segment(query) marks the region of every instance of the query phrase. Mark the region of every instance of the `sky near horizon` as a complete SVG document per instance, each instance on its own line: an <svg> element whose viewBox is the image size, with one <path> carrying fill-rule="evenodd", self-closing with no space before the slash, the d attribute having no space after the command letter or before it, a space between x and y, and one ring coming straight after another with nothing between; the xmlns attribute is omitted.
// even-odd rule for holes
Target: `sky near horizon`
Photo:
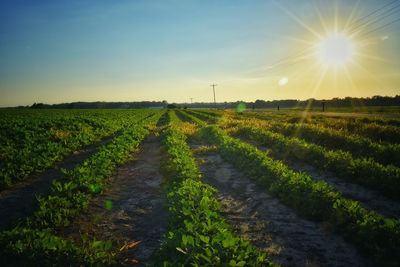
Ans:
<svg viewBox="0 0 400 267"><path fill-rule="evenodd" d="M216 82L217 101L255 100L325 98L352 96L359 97L400 94L400 21L396 21L400 16L400 1L385 0L341 1L284 0L280 1L231 1L225 0L181 1L177 0L153 1L148 0L124 1L37 1L3 0L0 4L0 106L30 105L35 102L56 103L79 101L120 101L165 100L173 102L209 102L213 101L211 84Z"/></svg>

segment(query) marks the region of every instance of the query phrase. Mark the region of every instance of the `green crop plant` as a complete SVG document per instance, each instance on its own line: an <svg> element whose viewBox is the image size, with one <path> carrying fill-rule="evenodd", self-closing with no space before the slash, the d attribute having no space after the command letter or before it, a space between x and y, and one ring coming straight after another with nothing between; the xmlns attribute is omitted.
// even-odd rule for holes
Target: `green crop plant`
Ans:
<svg viewBox="0 0 400 267"><path fill-rule="evenodd" d="M73 242L57 236L58 231L71 224L72 220L80 214L87 206L91 197L102 192L102 188L107 186L107 180L118 166L130 158L130 154L137 150L138 146L148 133L147 125L155 125L162 113L161 112L154 116L148 117L139 123L132 117L130 122L125 122L126 128L108 144L101 146L98 152L70 171L65 172L68 179L64 181L54 181L49 195L38 197L38 208L34 214L11 229L0 232L0 248L2 252L0 259L5 260L9 263L16 264L20 262L29 262L34 265L45 265L49 263L62 266L81 265L109 265L113 263L115 254L109 241L91 240L84 238L82 245L78 246Z"/></svg>
<svg viewBox="0 0 400 267"><path fill-rule="evenodd" d="M169 181L167 199L171 219L170 223L171 227L164 240L158 256L157 266L268 266L273 265L266 258L265 254L260 252L246 241L234 235L219 214L220 205L215 196L216 190L200 181L200 173L191 151L186 142L186 136L179 130L179 121L172 113L171 126L163 132L163 141L167 154L163 170Z"/></svg>
<svg viewBox="0 0 400 267"><path fill-rule="evenodd" d="M268 155L249 144L229 136L217 127L213 126L203 129L203 135L206 140L217 145L222 156L265 187L269 191L288 205L309 218L329 224L332 228L354 244L362 251L371 257L377 262L391 266L395 266L400 260L400 224L398 220L386 218L374 212L368 211L361 207L358 202L343 198L340 193L324 182L320 181L316 182L309 175L292 171L280 161L273 160Z"/></svg>

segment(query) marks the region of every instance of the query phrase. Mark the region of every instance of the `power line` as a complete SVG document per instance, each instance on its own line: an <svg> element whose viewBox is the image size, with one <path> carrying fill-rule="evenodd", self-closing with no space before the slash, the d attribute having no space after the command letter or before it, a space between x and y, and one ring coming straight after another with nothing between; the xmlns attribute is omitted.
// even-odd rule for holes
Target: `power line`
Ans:
<svg viewBox="0 0 400 267"><path fill-rule="evenodd" d="M400 2L398 0L394 0L369 13L366 15L356 20L354 23L361 22L361 24L355 25L351 31L354 32L357 28L369 25L380 21L395 14L400 10L395 10L400 7ZM301 56L306 54L306 51L311 48L307 48L298 53L285 57L281 59L270 65L271 69L274 67L281 65L285 65L288 66L288 61L292 61ZM386 27L400 20L400 17L394 21L392 21L384 25L374 29L367 32L362 35L363 36L378 30ZM398 1L399 4L393 6L383 12L370 21L362 22L364 20L392 5ZM290 62L289 66L293 65L298 62Z"/></svg>
<svg viewBox="0 0 400 267"><path fill-rule="evenodd" d="M369 17L385 8L389 6L398 1L399 0L396 0L392 1L390 3L386 4L370 13L358 19L354 22L352 23L357 23Z"/></svg>
<svg viewBox="0 0 400 267"><path fill-rule="evenodd" d="M284 65L289 66L296 64L298 62L290 62L290 63L287 61L292 61L301 56L305 55L310 48L305 48L307 49L302 50L298 53L295 53L281 59L269 65L270 69L274 68L280 65ZM383 5L383 6L356 20L355 23L360 22L365 19L380 11L389 6L397 2L398 2L398 0L394 0L387 4ZM360 24L354 26L356 27L351 30L353 31L357 28L362 26L365 25L372 23L371 21L367 22L367 23L363 22ZM378 16L379 21L380 20L386 17L380 18L379 17L382 15L389 11L389 12L396 8L400 6L400 4L386 11Z"/></svg>
<svg viewBox="0 0 400 267"><path fill-rule="evenodd" d="M396 10L400 5L400 4L393 6L386 10L376 16L371 20L362 22L367 18L368 18L390 6L399 1L398 0L394 0L369 13L366 15L356 20L353 24L355 24L351 30L350 28L350 33L354 32L357 29L361 27L376 23L382 20L395 14L400 10ZM270 69L274 68L281 65L289 66L299 63L293 61L302 56L307 54L307 50L312 48L307 48L303 50L302 49L299 53L295 53L278 60L273 63L269 65ZM391 25L400 20L400 18L389 22L381 26L364 33L360 36L364 36L371 33L384 28Z"/></svg>
<svg viewBox="0 0 400 267"><path fill-rule="evenodd" d="M361 35L361 36L365 36L369 34L378 30L380 30L397 22L400 21L400 18L397 18L397 19L390 22L377 28L371 30Z"/></svg>
<svg viewBox="0 0 400 267"><path fill-rule="evenodd" d="M399 12L400 10L400 9L398 9L400 6L400 2L399 4L382 13L378 15L373 19L360 24L356 25L352 28L350 28L350 33L352 33L356 32L357 29L362 28L371 24L373 24L383 20Z"/></svg>

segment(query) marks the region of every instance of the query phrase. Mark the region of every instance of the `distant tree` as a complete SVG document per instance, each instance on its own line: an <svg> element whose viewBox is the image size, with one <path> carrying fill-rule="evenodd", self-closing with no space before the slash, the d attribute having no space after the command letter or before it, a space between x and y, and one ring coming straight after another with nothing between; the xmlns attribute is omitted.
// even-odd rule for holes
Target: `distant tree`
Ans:
<svg viewBox="0 0 400 267"><path fill-rule="evenodd" d="M169 109L174 109L178 108L177 105L173 104L168 104L167 107Z"/></svg>
<svg viewBox="0 0 400 267"><path fill-rule="evenodd" d="M215 104L212 102L206 102L202 103L198 102L189 105L187 104L182 104L182 108L188 107L197 108L227 108L236 109L240 102L250 108L258 109L265 108L272 108L276 109L279 105L279 109L286 108L304 108L308 107L315 110L321 110L322 103L323 100L314 99L302 100L289 99L283 100L261 100L259 99L253 102L244 102L240 101L232 102L223 102ZM110 109L121 108L179 108L180 104L170 104L165 100L161 101L148 101L126 102L81 102L83 101L78 102L54 104L35 103L27 108L40 109L48 108L57 109L91 109L110 108ZM333 98L325 101L325 108L348 107L355 107L376 106L380 107L393 106L400 106L400 94L393 97L387 96L375 96L363 98L350 97L340 98Z"/></svg>
<svg viewBox="0 0 400 267"><path fill-rule="evenodd" d="M36 109L38 109L45 108L45 104L41 103L34 103L31 107L31 108Z"/></svg>

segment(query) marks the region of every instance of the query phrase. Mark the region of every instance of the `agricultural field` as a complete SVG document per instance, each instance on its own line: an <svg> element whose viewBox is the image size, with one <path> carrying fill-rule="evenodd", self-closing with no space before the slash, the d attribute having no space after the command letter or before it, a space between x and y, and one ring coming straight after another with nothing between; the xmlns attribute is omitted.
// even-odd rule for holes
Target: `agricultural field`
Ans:
<svg viewBox="0 0 400 267"><path fill-rule="evenodd" d="M6 266L400 266L400 118L394 113L307 112L292 110L270 111L247 111L199 109L54 110L4 109L0 111L0 262Z"/></svg>

